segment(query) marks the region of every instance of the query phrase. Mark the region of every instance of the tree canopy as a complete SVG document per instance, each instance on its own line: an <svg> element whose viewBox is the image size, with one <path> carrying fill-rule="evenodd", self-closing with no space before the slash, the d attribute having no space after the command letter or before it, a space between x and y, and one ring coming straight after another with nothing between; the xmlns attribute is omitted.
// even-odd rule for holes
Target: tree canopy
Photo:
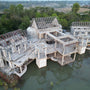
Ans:
<svg viewBox="0 0 90 90"><path fill-rule="evenodd" d="M66 13L55 11L54 8L48 7L39 7L31 8L30 6L30 9L24 9L23 5L20 4L16 6L14 5L12 5L8 8L10 9L5 9L4 11L4 15L1 15L0 18L0 34L1 34L11 31L19 29L25 30L30 24L30 20L31 22L32 18L41 17L53 16L57 17L57 18L59 22L62 26L63 29L65 29L69 30L70 28L71 23L74 21L90 21L90 16L89 18L90 14L90 11L88 14L82 15L78 14L77 11L79 10L79 6L78 3L75 3L72 8L72 12Z"/></svg>
<svg viewBox="0 0 90 90"><path fill-rule="evenodd" d="M74 3L72 8L72 12L77 13L79 11L80 7L81 6L77 3Z"/></svg>

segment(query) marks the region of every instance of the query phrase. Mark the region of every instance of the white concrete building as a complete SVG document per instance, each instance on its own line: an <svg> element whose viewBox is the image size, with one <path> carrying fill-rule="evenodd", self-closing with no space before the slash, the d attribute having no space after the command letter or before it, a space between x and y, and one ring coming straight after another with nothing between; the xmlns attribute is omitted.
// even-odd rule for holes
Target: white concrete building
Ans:
<svg viewBox="0 0 90 90"><path fill-rule="evenodd" d="M86 49L90 50L90 22L73 22L71 28L71 34L77 38L79 42L78 49L78 53L81 54L85 53Z"/></svg>
<svg viewBox="0 0 90 90"><path fill-rule="evenodd" d="M47 66L47 60L50 59L57 62L62 66L75 61L76 54L77 52L78 40L73 37L73 36L62 33L62 26L60 25L55 17L47 17L43 18L34 18L32 21L32 26L30 27L28 27L27 31L19 30L18 30L4 34L0 36L0 69L4 72L9 75L11 74L15 74L19 76L20 78L27 70L27 65L33 61L34 60L36 60L36 65L40 68Z"/></svg>

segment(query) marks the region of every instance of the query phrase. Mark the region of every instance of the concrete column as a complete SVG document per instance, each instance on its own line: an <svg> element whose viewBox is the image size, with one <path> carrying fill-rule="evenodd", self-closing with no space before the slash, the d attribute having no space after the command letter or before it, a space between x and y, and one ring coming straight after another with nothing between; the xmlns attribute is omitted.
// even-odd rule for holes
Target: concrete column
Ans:
<svg viewBox="0 0 90 90"><path fill-rule="evenodd" d="M40 54L38 49L38 58L40 58Z"/></svg>
<svg viewBox="0 0 90 90"><path fill-rule="evenodd" d="M86 43L88 44L88 37Z"/></svg>
<svg viewBox="0 0 90 90"><path fill-rule="evenodd" d="M62 64L63 66L64 59L65 47L65 45L63 45L63 52L62 56L63 54L62 59Z"/></svg>
<svg viewBox="0 0 90 90"><path fill-rule="evenodd" d="M82 37L82 47L84 42L83 38Z"/></svg>
<svg viewBox="0 0 90 90"><path fill-rule="evenodd" d="M23 43L25 44L25 42L24 42L20 42L20 46L21 50L23 47Z"/></svg>
<svg viewBox="0 0 90 90"><path fill-rule="evenodd" d="M1 51L0 52L0 67L4 67L4 63L2 58Z"/></svg>
<svg viewBox="0 0 90 90"><path fill-rule="evenodd" d="M75 60L76 56L76 54L75 52L73 60Z"/></svg>
<svg viewBox="0 0 90 90"><path fill-rule="evenodd" d="M16 46L14 45L12 45L12 51L13 53L16 52Z"/></svg>
<svg viewBox="0 0 90 90"><path fill-rule="evenodd" d="M22 38L24 39L22 40L27 41L27 38L25 37Z"/></svg>
<svg viewBox="0 0 90 90"><path fill-rule="evenodd" d="M30 44L31 46L31 42L30 40Z"/></svg>
<svg viewBox="0 0 90 90"><path fill-rule="evenodd" d="M87 32L85 32L85 35L87 35Z"/></svg>
<svg viewBox="0 0 90 90"><path fill-rule="evenodd" d="M4 57L7 57L7 51L4 49L2 50L3 52Z"/></svg>
<svg viewBox="0 0 90 90"><path fill-rule="evenodd" d="M20 48L18 46L18 52L20 55Z"/></svg>
<svg viewBox="0 0 90 90"><path fill-rule="evenodd" d="M37 50L35 45L35 54L37 54Z"/></svg>
<svg viewBox="0 0 90 90"><path fill-rule="evenodd" d="M64 56L62 56L62 66L64 61Z"/></svg>
<svg viewBox="0 0 90 90"><path fill-rule="evenodd" d="M39 68L41 68L47 66L47 58L42 58L44 59L36 59L36 63Z"/></svg>
<svg viewBox="0 0 90 90"><path fill-rule="evenodd" d="M79 35L81 35L81 31L80 30Z"/></svg>
<svg viewBox="0 0 90 90"><path fill-rule="evenodd" d="M25 50L26 52L27 47L26 46L26 42L24 45Z"/></svg>
<svg viewBox="0 0 90 90"><path fill-rule="evenodd" d="M65 52L65 45L63 45L63 56Z"/></svg>
<svg viewBox="0 0 90 90"><path fill-rule="evenodd" d="M47 48L45 48L45 58L47 54Z"/></svg>
<svg viewBox="0 0 90 90"><path fill-rule="evenodd" d="M2 58L0 58L0 67L4 67L4 63Z"/></svg>
<svg viewBox="0 0 90 90"><path fill-rule="evenodd" d="M54 54L54 57L56 57L56 51Z"/></svg>
<svg viewBox="0 0 90 90"><path fill-rule="evenodd" d="M84 54L86 50L86 46L84 47L78 46L78 53L80 54Z"/></svg>
<svg viewBox="0 0 90 90"><path fill-rule="evenodd" d="M10 68L12 68L12 64L9 60L9 64Z"/></svg>
<svg viewBox="0 0 90 90"><path fill-rule="evenodd" d="M47 39L47 34L45 34L45 39Z"/></svg>
<svg viewBox="0 0 90 90"><path fill-rule="evenodd" d="M12 51L13 53L16 52L16 48L14 39L11 40L12 46Z"/></svg>
<svg viewBox="0 0 90 90"><path fill-rule="evenodd" d="M57 45L57 44L56 40L55 43L55 49Z"/></svg>
<svg viewBox="0 0 90 90"><path fill-rule="evenodd" d="M74 31L74 35L75 37L75 33Z"/></svg>
<svg viewBox="0 0 90 90"><path fill-rule="evenodd" d="M41 39L41 34L39 34L39 39Z"/></svg>
<svg viewBox="0 0 90 90"><path fill-rule="evenodd" d="M9 56L10 61L11 60L11 56L10 52L8 52Z"/></svg>
<svg viewBox="0 0 90 90"><path fill-rule="evenodd" d="M22 67L20 67L20 71L22 74Z"/></svg>

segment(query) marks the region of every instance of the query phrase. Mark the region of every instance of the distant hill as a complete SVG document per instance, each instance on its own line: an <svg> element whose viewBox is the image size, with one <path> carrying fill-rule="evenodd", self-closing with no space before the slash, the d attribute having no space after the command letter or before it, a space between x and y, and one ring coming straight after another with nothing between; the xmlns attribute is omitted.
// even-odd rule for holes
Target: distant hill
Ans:
<svg viewBox="0 0 90 90"><path fill-rule="evenodd" d="M13 2L7 1L0 1L0 10L2 10L8 8L10 8L8 7L12 4L15 5L22 4L25 8L34 7L39 7L37 6L43 7L47 7L60 8L70 7L74 4L73 3L77 2L81 5L80 6L90 5L90 1L13 1L15 2L11 1Z"/></svg>

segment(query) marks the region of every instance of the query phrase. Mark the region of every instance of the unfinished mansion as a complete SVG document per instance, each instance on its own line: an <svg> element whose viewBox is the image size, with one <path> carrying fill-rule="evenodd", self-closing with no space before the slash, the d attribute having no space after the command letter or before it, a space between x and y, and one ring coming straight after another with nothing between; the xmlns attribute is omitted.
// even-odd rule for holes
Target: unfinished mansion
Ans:
<svg viewBox="0 0 90 90"><path fill-rule="evenodd" d="M32 25L25 30L18 30L4 34L0 36L0 70L8 75L15 74L20 77L27 71L27 65L31 63L32 61L36 60L36 65L40 68L47 66L47 61L48 59L59 63L62 67L63 66L70 63L75 61L76 53L82 54L85 53L86 49L90 50L90 22L73 22L71 28L71 32L68 32L71 34L67 34L63 33L62 25L59 24L57 18L55 17L47 17L43 18L33 18L32 21Z"/></svg>

